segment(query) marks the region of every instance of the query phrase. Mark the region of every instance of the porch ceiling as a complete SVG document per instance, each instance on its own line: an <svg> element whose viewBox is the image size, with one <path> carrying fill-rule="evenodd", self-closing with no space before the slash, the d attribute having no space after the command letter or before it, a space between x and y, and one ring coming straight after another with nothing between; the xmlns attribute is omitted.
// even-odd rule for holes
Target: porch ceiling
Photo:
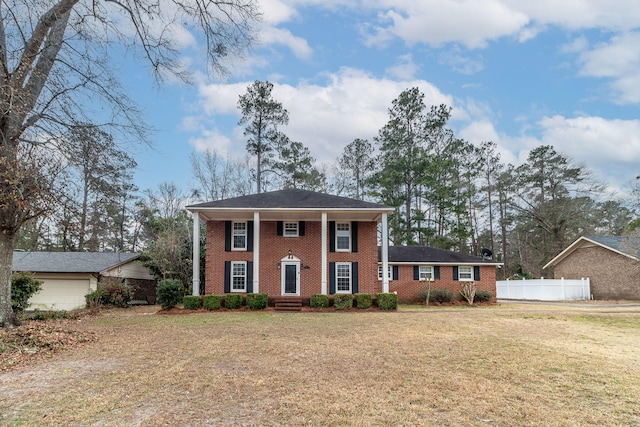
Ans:
<svg viewBox="0 0 640 427"><path fill-rule="evenodd" d="M316 208L310 209L261 209L215 208L211 209L203 208L190 208L190 212L197 212L202 220L212 220L216 221L227 220L253 220L255 212L259 212L261 221L279 221L283 220L310 221L321 221L322 213L326 212L328 221L336 220L355 221L372 221L379 222L383 212L392 213L393 209L388 210L374 209L369 210L365 209L320 209Z"/></svg>

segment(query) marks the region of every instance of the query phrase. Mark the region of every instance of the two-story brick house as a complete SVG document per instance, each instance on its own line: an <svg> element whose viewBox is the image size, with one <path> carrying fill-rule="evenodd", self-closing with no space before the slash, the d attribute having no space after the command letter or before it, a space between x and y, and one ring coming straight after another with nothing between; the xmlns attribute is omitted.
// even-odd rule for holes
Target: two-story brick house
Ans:
<svg viewBox="0 0 640 427"><path fill-rule="evenodd" d="M331 195L296 189L287 189L193 205L186 207L194 216L194 236L198 235L201 220L206 221L206 281L204 287L205 294L215 294L261 292L273 297L293 296L307 298L314 294L397 292L400 300L408 301L416 298L418 290L424 285L420 281L429 275L445 288L454 288L463 280L474 280L480 284L479 289L488 290L495 294L495 264L481 259L426 247L388 247L387 217L395 209L384 205ZM193 295L200 293L199 257L195 256L193 262L194 275ZM194 254L199 254L199 240L194 238ZM381 271L389 271L385 278Z"/></svg>

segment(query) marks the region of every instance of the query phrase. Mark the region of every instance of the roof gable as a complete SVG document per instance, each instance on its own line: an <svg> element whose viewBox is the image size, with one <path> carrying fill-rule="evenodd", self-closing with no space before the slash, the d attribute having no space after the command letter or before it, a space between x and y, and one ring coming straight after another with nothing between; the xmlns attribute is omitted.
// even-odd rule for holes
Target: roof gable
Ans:
<svg viewBox="0 0 640 427"><path fill-rule="evenodd" d="M91 252L25 252L17 251L13 253L12 271L25 271L45 273L99 273L107 269L116 267L139 258L140 254L134 253L113 253Z"/></svg>
<svg viewBox="0 0 640 427"><path fill-rule="evenodd" d="M576 250L580 248L596 245L634 260L640 260L640 238L629 236L582 236L575 241L559 254L547 263L543 268L545 269L556 265L570 255Z"/></svg>
<svg viewBox="0 0 640 427"><path fill-rule="evenodd" d="M483 258L474 256L427 246L389 246L388 259L390 263L422 263L445 264L471 264L478 265L482 264L497 265L502 264L491 260L484 260ZM379 246L378 251L378 261L381 262L381 249Z"/></svg>

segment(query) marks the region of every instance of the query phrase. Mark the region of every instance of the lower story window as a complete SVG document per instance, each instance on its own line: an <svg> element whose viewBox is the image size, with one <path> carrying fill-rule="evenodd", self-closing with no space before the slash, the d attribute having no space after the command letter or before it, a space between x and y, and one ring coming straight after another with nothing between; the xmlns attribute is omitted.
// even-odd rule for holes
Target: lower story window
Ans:
<svg viewBox="0 0 640 427"><path fill-rule="evenodd" d="M351 263L336 263L336 293L351 293Z"/></svg>
<svg viewBox="0 0 640 427"><path fill-rule="evenodd" d="M232 271L231 280L231 292L246 292L246 262L232 262L232 266L231 271Z"/></svg>
<svg viewBox="0 0 640 427"><path fill-rule="evenodd" d="M392 275L392 267L393 266L389 265L388 266L387 278L391 281L393 276ZM378 280L383 280L382 270L383 268L380 264L378 267Z"/></svg>
<svg viewBox="0 0 640 427"><path fill-rule="evenodd" d="M433 280L433 267L431 266L420 266L419 269L419 279L424 281L427 280Z"/></svg>
<svg viewBox="0 0 640 427"><path fill-rule="evenodd" d="M458 269L458 279L461 281L472 281L473 279L473 268L470 266L460 266Z"/></svg>

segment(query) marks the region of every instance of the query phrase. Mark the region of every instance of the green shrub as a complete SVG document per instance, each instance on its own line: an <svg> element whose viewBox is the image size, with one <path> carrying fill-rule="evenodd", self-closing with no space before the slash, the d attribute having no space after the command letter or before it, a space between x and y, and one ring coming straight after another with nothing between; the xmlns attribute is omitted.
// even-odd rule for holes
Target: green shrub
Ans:
<svg viewBox="0 0 640 427"><path fill-rule="evenodd" d="M491 292L487 291L476 291L475 297L475 301L478 302L488 302L491 300L492 296Z"/></svg>
<svg viewBox="0 0 640 427"><path fill-rule="evenodd" d="M356 301L356 307L362 309L367 309L372 306L372 295L370 294L360 294L360 293L355 295Z"/></svg>
<svg viewBox="0 0 640 427"><path fill-rule="evenodd" d="M254 310L258 310L265 309L268 304L268 295L265 293L248 293L246 299L246 304L249 309Z"/></svg>
<svg viewBox="0 0 640 427"><path fill-rule="evenodd" d="M322 308L329 307L329 298L327 295L321 294L313 294L310 298L310 307L315 308Z"/></svg>
<svg viewBox="0 0 640 427"><path fill-rule="evenodd" d="M432 289L430 295L429 302L445 303L449 303L453 302L454 298L454 294L451 290L441 289Z"/></svg>
<svg viewBox="0 0 640 427"><path fill-rule="evenodd" d="M242 303L242 295L240 294L226 294L225 297L225 307L229 309L237 309L241 307Z"/></svg>
<svg viewBox="0 0 640 427"><path fill-rule="evenodd" d="M34 279L32 273L28 272L20 272L12 274L11 279L11 305L13 310L16 315L22 314L29 306L28 300L42 288L42 282Z"/></svg>
<svg viewBox="0 0 640 427"><path fill-rule="evenodd" d="M398 301L397 294L393 293L378 293L376 296L376 303L379 308L386 310L397 309Z"/></svg>
<svg viewBox="0 0 640 427"><path fill-rule="evenodd" d="M203 305L205 309L210 310L217 310L221 307L223 298L225 298L221 295L205 295L203 299Z"/></svg>
<svg viewBox="0 0 640 427"><path fill-rule="evenodd" d="M111 279L99 283L98 286L102 293L101 298L101 303L104 305L110 305L118 307L127 307L132 297L132 292L131 287L120 281Z"/></svg>
<svg viewBox="0 0 640 427"><path fill-rule="evenodd" d="M198 296L188 295L183 297L183 305L185 309L194 310L196 310L200 308L202 304L202 297Z"/></svg>
<svg viewBox="0 0 640 427"><path fill-rule="evenodd" d="M353 305L353 298L351 294L335 294L334 299L334 306L336 310L350 309Z"/></svg>
<svg viewBox="0 0 640 427"><path fill-rule="evenodd" d="M103 296L103 291L99 289L96 290L91 292L85 295L86 307L90 309L95 309L99 308L102 304Z"/></svg>
<svg viewBox="0 0 640 427"><path fill-rule="evenodd" d="M178 279L166 279L159 282L157 287L156 296L157 303L160 304L162 309L170 309L176 306L182 301L184 294L184 286Z"/></svg>
<svg viewBox="0 0 640 427"><path fill-rule="evenodd" d="M65 310L55 311L40 311L39 309L35 309L34 312L25 317L29 320L35 320L44 321L54 319L77 319L79 316L77 312L69 312Z"/></svg>

